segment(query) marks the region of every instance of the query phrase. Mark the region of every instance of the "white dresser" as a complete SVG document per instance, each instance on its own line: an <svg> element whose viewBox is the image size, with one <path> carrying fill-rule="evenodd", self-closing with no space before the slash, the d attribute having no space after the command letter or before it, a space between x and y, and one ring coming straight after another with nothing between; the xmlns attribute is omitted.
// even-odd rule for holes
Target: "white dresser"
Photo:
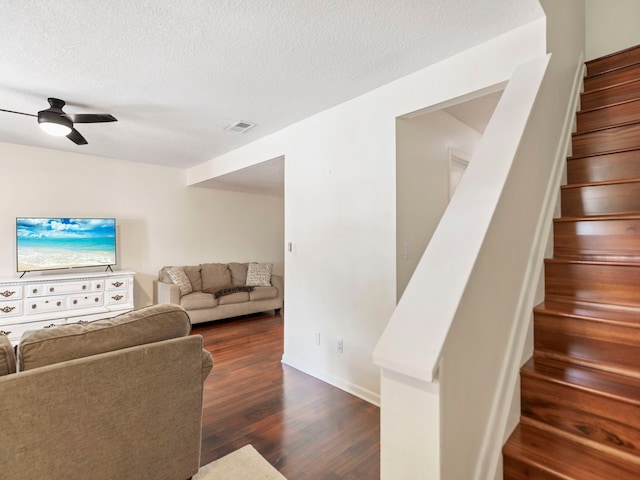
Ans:
<svg viewBox="0 0 640 480"><path fill-rule="evenodd" d="M133 298L134 272L117 271L115 272L35 276L31 278L16 278L0 279L0 331L6 334L13 344L17 344L24 331L42 328L52 328L60 324L82 322L111 317L134 308Z"/></svg>

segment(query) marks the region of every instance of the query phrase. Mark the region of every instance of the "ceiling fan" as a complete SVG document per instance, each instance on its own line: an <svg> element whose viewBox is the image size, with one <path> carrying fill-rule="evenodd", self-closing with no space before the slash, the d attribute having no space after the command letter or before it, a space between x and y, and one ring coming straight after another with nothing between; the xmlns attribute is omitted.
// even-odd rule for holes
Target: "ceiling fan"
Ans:
<svg viewBox="0 0 640 480"><path fill-rule="evenodd" d="M50 108L38 112L37 115L9 110L0 109L0 111L30 116L37 117L39 126L46 132L55 136L65 136L78 145L84 145L88 143L84 137L74 128L74 123L92 123L113 122L118 120L110 114L67 114L62 109L65 105L65 101L54 98L48 98Z"/></svg>

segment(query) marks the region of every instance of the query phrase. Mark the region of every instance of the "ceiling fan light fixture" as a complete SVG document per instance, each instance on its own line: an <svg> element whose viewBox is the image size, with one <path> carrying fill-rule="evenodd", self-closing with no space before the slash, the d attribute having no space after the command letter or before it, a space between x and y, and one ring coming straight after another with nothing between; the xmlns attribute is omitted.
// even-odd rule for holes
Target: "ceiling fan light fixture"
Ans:
<svg viewBox="0 0 640 480"><path fill-rule="evenodd" d="M47 133L54 136L68 136L72 131L73 124L70 119L55 112L43 111L38 114L38 122L41 129Z"/></svg>

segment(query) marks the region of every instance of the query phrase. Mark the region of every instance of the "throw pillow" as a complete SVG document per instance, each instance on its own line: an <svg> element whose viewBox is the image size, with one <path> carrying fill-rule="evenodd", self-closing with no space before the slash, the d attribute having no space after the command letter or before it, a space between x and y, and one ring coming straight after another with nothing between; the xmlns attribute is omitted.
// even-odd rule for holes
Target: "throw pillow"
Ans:
<svg viewBox="0 0 640 480"><path fill-rule="evenodd" d="M246 285L253 286L271 286L272 264L268 263L251 263L248 265L247 274Z"/></svg>
<svg viewBox="0 0 640 480"><path fill-rule="evenodd" d="M202 291L211 291L217 289L215 288L226 286L231 284L231 274L228 268L227 264L215 263L201 264L202 287Z"/></svg>
<svg viewBox="0 0 640 480"><path fill-rule="evenodd" d="M181 267L173 267L169 269L168 268L167 273L170 277L172 281L175 285L179 286L181 295L187 295L193 291L192 285L189 279Z"/></svg>
<svg viewBox="0 0 640 480"><path fill-rule="evenodd" d="M195 266L183 266L183 269L190 281L192 286L192 290L195 292L202 290L201 269L200 264Z"/></svg>

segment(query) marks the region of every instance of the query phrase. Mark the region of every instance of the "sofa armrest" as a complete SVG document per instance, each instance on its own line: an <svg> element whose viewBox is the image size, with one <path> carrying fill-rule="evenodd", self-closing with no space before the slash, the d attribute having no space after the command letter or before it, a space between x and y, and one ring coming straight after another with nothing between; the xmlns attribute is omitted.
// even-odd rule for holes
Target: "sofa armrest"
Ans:
<svg viewBox="0 0 640 480"><path fill-rule="evenodd" d="M153 280L153 296L154 304L163 304L167 303L180 305L180 298L181 298L179 286L157 280Z"/></svg>
<svg viewBox="0 0 640 480"><path fill-rule="evenodd" d="M278 289L278 298L282 299L284 294L284 285L283 276L279 275L272 275L271 278L271 284Z"/></svg>

